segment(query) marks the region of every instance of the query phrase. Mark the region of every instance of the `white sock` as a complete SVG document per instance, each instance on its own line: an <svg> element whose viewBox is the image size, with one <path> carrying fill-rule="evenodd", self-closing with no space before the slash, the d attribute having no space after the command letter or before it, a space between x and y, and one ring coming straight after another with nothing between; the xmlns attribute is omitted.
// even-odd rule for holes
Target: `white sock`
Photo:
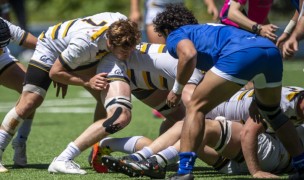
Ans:
<svg viewBox="0 0 304 180"><path fill-rule="evenodd" d="M164 150L160 152L153 156L157 157L156 158L158 163L163 167L166 167L164 166L169 165L177 162L178 160L178 152L174 146L170 146Z"/></svg>
<svg viewBox="0 0 304 180"><path fill-rule="evenodd" d="M0 132L0 148L3 152L4 151L6 147L7 147L13 136L8 133L5 131L1 129Z"/></svg>
<svg viewBox="0 0 304 180"><path fill-rule="evenodd" d="M132 137L120 138L116 138L108 137L101 140L99 145L101 146L99 147L109 147L112 151L116 152L116 151L125 153L129 154L134 153L135 149L136 141L137 143L138 139L142 138L142 136L134 136Z"/></svg>
<svg viewBox="0 0 304 180"><path fill-rule="evenodd" d="M137 152L132 154L132 155L136 156L136 157L139 161L147 158L153 155L154 154L151 148L147 147L144 147L142 150L138 151Z"/></svg>
<svg viewBox="0 0 304 180"><path fill-rule="evenodd" d="M61 161L73 160L74 158L78 156L81 152L77 146L76 146L74 142L70 142L72 143L69 143L66 149L58 156L56 160Z"/></svg>
<svg viewBox="0 0 304 180"><path fill-rule="evenodd" d="M28 137L30 133L33 120L31 119L25 119L23 123L18 130L18 132L15 138L14 137L14 141L21 143L26 143Z"/></svg>

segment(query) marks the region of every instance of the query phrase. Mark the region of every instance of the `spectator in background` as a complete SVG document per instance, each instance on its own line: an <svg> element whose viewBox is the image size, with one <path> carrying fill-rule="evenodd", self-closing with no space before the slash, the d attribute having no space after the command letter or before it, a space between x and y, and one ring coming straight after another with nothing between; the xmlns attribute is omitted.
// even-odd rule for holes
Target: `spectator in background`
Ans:
<svg viewBox="0 0 304 180"><path fill-rule="evenodd" d="M10 21L10 8L12 7L15 13L17 19L19 23L19 25L22 29L27 30L26 13L25 4L25 0L0 0L1 17Z"/></svg>
<svg viewBox="0 0 304 180"><path fill-rule="evenodd" d="M183 0L146 0L145 3L145 12L144 23L146 34L147 34L148 42L153 43L160 43L164 44L165 43L165 39L163 37L159 37L157 33L155 32L154 31L153 24L152 20L156 17L157 13L163 12L167 4L176 4L180 3L184 4L186 2ZM130 0L130 14L129 18L133 21L139 23L142 21L142 15L140 11L140 1L138 0ZM207 10L210 15L211 13L215 21L218 17L218 10L215 4L214 5L214 0L204 0L204 2L207 6Z"/></svg>
<svg viewBox="0 0 304 180"><path fill-rule="evenodd" d="M252 0L225 0L225 1L220 13L220 19L223 24L230 25L244 29L267 38L273 41L275 41L277 37L275 33L278 28L276 25L270 24L268 17L271 7L273 3L273 0L266 0L262 1ZM248 1L248 7L247 11L244 9Z"/></svg>

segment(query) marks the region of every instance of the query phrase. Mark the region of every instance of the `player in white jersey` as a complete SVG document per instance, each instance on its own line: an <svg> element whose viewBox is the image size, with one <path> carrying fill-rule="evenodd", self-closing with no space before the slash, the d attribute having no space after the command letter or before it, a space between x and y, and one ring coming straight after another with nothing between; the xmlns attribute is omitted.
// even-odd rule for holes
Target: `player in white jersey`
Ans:
<svg viewBox="0 0 304 180"><path fill-rule="evenodd" d="M26 68L12 55L11 56L10 51L7 46L11 40L15 43L23 47L33 49L35 48L37 42L37 38L30 33L25 31L19 27L1 18L0 19L0 84L6 87L14 90L21 94L22 90L23 80L24 82ZM26 163L26 159L18 157L20 153L24 153L25 143L28 136L30 132L30 128L34 115L33 111L27 118L27 123L23 124L23 131L18 131L18 134L14 140L12 144L15 151L14 158L13 158L15 166L24 166ZM0 162L0 172L6 172L8 169L3 168Z"/></svg>
<svg viewBox="0 0 304 180"><path fill-rule="evenodd" d="M138 43L140 38L140 33L136 24L130 21L123 15L119 13L111 13L107 12L63 22L49 28L46 32L41 34L37 43L36 49L29 64L26 75L25 82L21 96L16 106L7 113L2 123L0 133L0 140L1 158L2 156L2 150L6 148L11 139L17 130L27 117L36 110L44 100L46 93L52 80L58 85L57 94L61 89L63 98L66 93L68 84L82 86L88 90L95 98L99 102L97 106L101 107L100 93L105 87L103 74L96 74L96 64L107 52L112 52L118 59L123 60L127 58ZM65 161L64 158L58 157L56 162L52 163L56 165L51 171L69 173L86 173L75 166L73 161ZM99 133L103 133L104 129L100 130L90 131L96 139L87 138L87 145L93 144L101 139ZM70 147L75 149L79 152L85 149L85 146L78 147L76 140ZM122 127L127 124L128 120L123 119ZM127 92L130 86L118 84L117 86L125 86ZM126 111L129 116L130 107L127 105ZM127 95L124 100L128 102L129 98ZM68 169L69 165L76 168ZM116 91L112 96L117 97ZM113 113L107 112L110 117ZM98 114L100 119L103 114ZM113 91L110 87L107 91ZM102 117L105 118L105 111Z"/></svg>
<svg viewBox="0 0 304 180"><path fill-rule="evenodd" d="M177 60L168 54L166 46L162 44L155 44L143 43L138 45L135 51L133 51L129 59L125 62L119 61L116 57L111 54L105 56L98 66L97 73L106 72L111 69L107 76L108 80L115 80L120 79L124 81L130 82L132 93L135 97L147 105L158 110L164 115L166 119L162 124L160 128L160 135L174 124L175 122L183 119L185 115L185 107L189 102L193 90L202 79L203 75L199 70L195 70L187 84L182 94L182 100L179 106L170 109L166 104L165 100L170 90L173 86L177 67ZM99 164L94 163L99 159L95 159L98 149L93 148L92 159L92 166L98 171L103 171L97 169L103 169L102 167L98 167Z"/></svg>
<svg viewBox="0 0 304 180"><path fill-rule="evenodd" d="M212 113L206 116L213 119L217 119L217 121L206 120L206 128L204 142L207 146L215 148L217 152L211 149L200 150L200 158L207 163L214 166L218 170L223 173L234 174L248 173L249 172L242 156L240 134L243 128L242 124L238 118L245 118L249 116L248 106L252 100L253 90L245 90L237 92L234 96L211 111ZM174 162L176 156L179 150L179 142L173 145L172 141L177 141L181 133L175 133L181 131L182 121L177 123L169 130L157 139L145 150L138 151L130 156L134 159L134 155L138 159L142 158L147 158L153 154L157 154L158 164L153 163L146 167L147 171L142 170L146 168L130 167L130 162L123 161L121 170L117 165L115 170L130 175L147 175L153 178L164 178L165 168L157 168L153 171L154 167L165 160L165 164ZM276 173L281 173L290 170L290 158L288 153L279 140L271 134L263 133L258 136L258 141L257 156L260 163L255 165L260 167L260 171L266 171ZM303 118L304 100L303 102L304 89L299 87L284 87L282 91L281 106L284 112L296 125L300 125L297 129L300 138L304 143L303 124ZM100 142L100 150L107 146L108 150L116 143L116 139L107 139ZM163 144L167 142L172 143L170 147L162 151L158 144ZM222 118L217 118L221 115L226 115L230 122ZM276 176L268 173L268 177L276 177ZM112 163L113 158L106 159ZM133 148L139 148L135 143ZM116 145L114 149L120 151ZM139 139L138 142L145 144ZM226 157L222 158L219 153ZM148 164L143 159L143 163ZM110 164L109 169L113 168Z"/></svg>
<svg viewBox="0 0 304 180"><path fill-rule="evenodd" d="M136 49L125 63L117 60L112 54L107 55L99 64L97 72L108 72L108 69L113 69L108 74L108 79L126 79L130 84L133 95L144 103L160 112L165 116L166 120L160 133L164 132L169 127L177 121L183 119L184 115L184 105L187 105L193 90L203 77L202 73L197 68L188 82L182 97L182 103L178 106L174 108L170 108L166 105L165 98L169 92L170 88L173 87L177 66L177 60L168 54L166 46L162 44L157 44L143 43L138 45ZM125 70L118 74L119 69L125 69Z"/></svg>

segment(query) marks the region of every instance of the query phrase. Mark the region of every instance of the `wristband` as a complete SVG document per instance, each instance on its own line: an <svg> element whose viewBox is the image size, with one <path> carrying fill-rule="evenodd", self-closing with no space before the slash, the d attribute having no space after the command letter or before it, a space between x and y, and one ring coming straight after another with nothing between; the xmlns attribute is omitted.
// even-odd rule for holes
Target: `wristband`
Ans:
<svg viewBox="0 0 304 180"><path fill-rule="evenodd" d="M172 89L173 93L180 95L181 94L184 87L184 85L180 84L176 79L175 81Z"/></svg>
<svg viewBox="0 0 304 180"><path fill-rule="evenodd" d="M294 20L290 20L290 21L284 30L284 33L286 33L290 35L292 33L294 26L295 28L296 22Z"/></svg>

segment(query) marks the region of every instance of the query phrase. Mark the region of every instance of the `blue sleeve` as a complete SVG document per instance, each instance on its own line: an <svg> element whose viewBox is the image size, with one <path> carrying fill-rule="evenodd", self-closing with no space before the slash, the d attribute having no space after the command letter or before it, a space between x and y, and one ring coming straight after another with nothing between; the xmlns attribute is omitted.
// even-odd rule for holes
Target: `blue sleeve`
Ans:
<svg viewBox="0 0 304 180"><path fill-rule="evenodd" d="M181 31L176 30L176 31L171 32L167 38L166 44L168 51L170 54L172 56L177 59L178 59L177 50L177 46L180 41L184 39L189 39L186 34L181 32Z"/></svg>

